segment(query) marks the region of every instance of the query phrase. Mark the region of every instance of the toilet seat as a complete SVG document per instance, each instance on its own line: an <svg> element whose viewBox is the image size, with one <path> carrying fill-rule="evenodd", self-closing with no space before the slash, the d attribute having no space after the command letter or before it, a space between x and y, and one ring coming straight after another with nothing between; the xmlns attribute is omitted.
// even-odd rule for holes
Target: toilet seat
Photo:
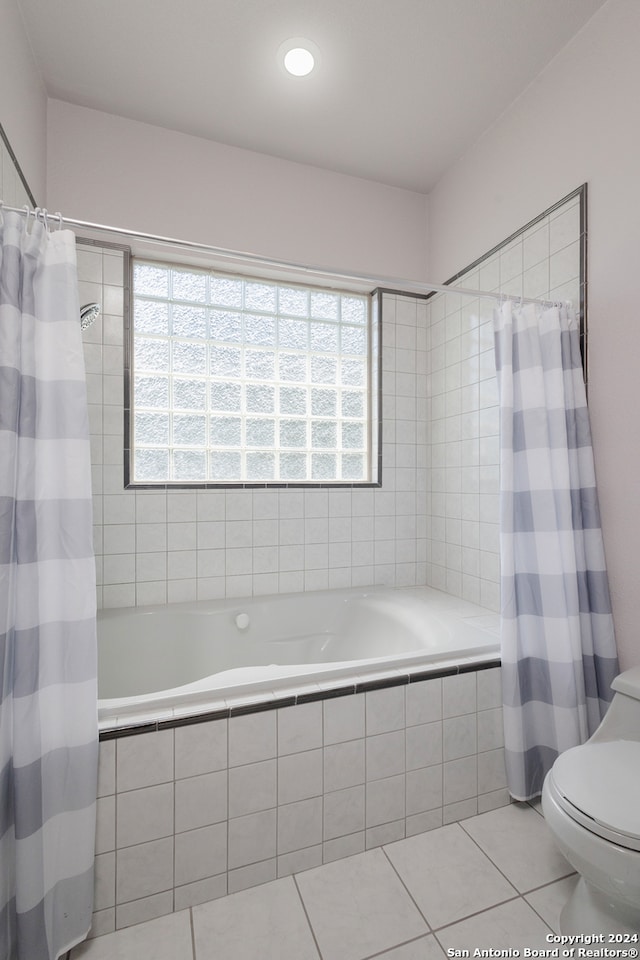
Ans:
<svg viewBox="0 0 640 960"><path fill-rule="evenodd" d="M593 833L622 847L640 852L640 741L615 740L584 744L567 750L557 758L549 775L549 787L555 800L568 816Z"/></svg>

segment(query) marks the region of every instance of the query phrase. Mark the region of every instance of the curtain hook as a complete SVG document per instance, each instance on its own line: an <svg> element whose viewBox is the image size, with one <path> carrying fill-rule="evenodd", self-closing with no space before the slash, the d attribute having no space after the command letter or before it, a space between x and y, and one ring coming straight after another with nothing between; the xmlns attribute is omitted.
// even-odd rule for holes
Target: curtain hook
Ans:
<svg viewBox="0 0 640 960"><path fill-rule="evenodd" d="M57 211L53 216L58 219L58 231L62 230L63 228L63 220L61 212Z"/></svg>
<svg viewBox="0 0 640 960"><path fill-rule="evenodd" d="M40 216L42 220L45 229L48 234L49 231L48 216L48 212L46 208L42 208L40 211Z"/></svg>

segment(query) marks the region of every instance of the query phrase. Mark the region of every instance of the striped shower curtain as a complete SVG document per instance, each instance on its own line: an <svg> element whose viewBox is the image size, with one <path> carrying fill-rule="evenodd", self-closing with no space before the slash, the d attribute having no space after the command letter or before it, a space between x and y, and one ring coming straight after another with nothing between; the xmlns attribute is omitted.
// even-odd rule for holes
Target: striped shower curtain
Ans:
<svg viewBox="0 0 640 960"><path fill-rule="evenodd" d="M540 795L544 778L559 753L586 740L597 728L612 696L610 684L618 668L595 481L594 464L576 321L573 312L563 307L516 306L508 301L495 311L494 324L497 374L500 402L500 501L502 584L501 640L506 764L509 792L520 801Z"/></svg>
<svg viewBox="0 0 640 960"><path fill-rule="evenodd" d="M95 591L87 404L78 302L74 234L65 230L50 232L43 223L14 213L5 213L0 228L0 960L53 960L87 935L92 909L97 759Z"/></svg>

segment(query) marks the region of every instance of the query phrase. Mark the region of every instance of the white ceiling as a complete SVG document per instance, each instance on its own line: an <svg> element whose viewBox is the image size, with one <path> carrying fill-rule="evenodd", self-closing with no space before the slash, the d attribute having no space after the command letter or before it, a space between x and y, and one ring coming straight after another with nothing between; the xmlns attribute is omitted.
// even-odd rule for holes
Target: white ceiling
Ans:
<svg viewBox="0 0 640 960"><path fill-rule="evenodd" d="M428 192L447 168L496 120L605 1L601 0L18 0L33 49L49 96L205 138L421 192ZM288 37L310 38L322 53L317 69L305 79L287 77L276 61L277 49Z"/></svg>

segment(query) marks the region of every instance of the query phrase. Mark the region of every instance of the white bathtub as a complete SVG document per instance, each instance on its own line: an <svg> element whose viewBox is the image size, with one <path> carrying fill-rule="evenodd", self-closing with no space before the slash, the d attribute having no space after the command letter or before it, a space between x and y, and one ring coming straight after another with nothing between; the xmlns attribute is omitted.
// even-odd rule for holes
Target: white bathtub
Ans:
<svg viewBox="0 0 640 960"><path fill-rule="evenodd" d="M101 729L158 719L198 714L231 704L282 696L284 692L305 692L401 674L405 676L433 667L488 662L499 658L498 615L430 588L344 590L108 610L98 614L99 670L99 714Z"/></svg>

